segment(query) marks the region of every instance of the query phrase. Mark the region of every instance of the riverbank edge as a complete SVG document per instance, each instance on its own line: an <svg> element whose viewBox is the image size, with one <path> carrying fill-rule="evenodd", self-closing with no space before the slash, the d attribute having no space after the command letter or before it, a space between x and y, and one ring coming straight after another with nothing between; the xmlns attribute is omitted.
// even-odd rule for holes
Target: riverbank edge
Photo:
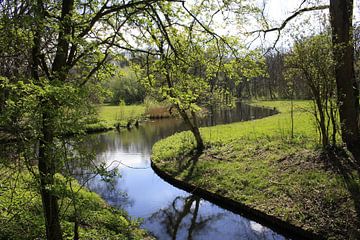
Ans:
<svg viewBox="0 0 360 240"><path fill-rule="evenodd" d="M209 191L200 187L190 184L185 181L179 180L175 178L163 171L151 160L151 166L155 173L167 182L183 190L196 195L234 213L239 214L247 218L257 222L264 225L269 228L283 235L292 239L298 240L307 239L312 240L317 239L322 240L327 239L317 234L306 230L263 212L250 207L245 204Z"/></svg>
<svg viewBox="0 0 360 240"><path fill-rule="evenodd" d="M176 116L169 114L166 105L152 103L148 106L146 106L150 104L130 105L121 106L111 105L106 105L98 106L98 118L99 122L86 126L85 133L98 133L105 132L113 130L121 131L126 129L128 130L138 126L142 123L148 121L156 119L171 118ZM116 115L122 108L124 112L120 114L122 119L117 119ZM164 114L165 111L168 115Z"/></svg>
<svg viewBox="0 0 360 240"><path fill-rule="evenodd" d="M97 124L93 126L89 126L85 127L84 133L87 134L103 133L116 130L119 131L127 130L132 129L135 125L135 127L151 119L150 117L143 116L139 118L138 118L133 121L127 121L129 122L125 125L120 125L120 124L116 126L115 125L103 124ZM0 145L3 144L15 143L17 141L16 138L10 136L1 137L1 132L0 135ZM67 132L66 137L70 137L76 135L75 133L68 133Z"/></svg>
<svg viewBox="0 0 360 240"><path fill-rule="evenodd" d="M174 140L176 139L171 137L171 143L161 144L159 149L158 145L156 149L152 154L151 159L151 166L157 174L167 182L187 191L197 194L202 197L216 203L218 205L231 211L242 214L250 219L257 221L286 236L296 239L326 239L326 237L318 232L308 229L303 228L299 225L295 224L271 214L268 214L261 210L259 210L246 204L242 201L236 200L232 200L235 198L228 197L216 191L208 190L206 189L212 189L205 186L199 187L200 185L194 182L191 185L189 180L184 179L180 176L174 176L172 171L169 166L165 166L163 161L167 161L169 157L174 160L178 158L182 159L176 149L171 155L163 155L165 150L160 150L169 146L171 152L175 150L170 145L174 146ZM277 114L268 117L280 116L288 112L281 110L284 108L276 108ZM255 106L263 106L261 101L257 101L253 102L248 102L246 103ZM274 109L275 107L271 106L271 104L264 104L269 108ZM183 152L183 154L190 154L189 156L191 159L191 151L189 152ZM191 145L187 146L183 146L183 148L187 148ZM160 159L159 156L165 157Z"/></svg>

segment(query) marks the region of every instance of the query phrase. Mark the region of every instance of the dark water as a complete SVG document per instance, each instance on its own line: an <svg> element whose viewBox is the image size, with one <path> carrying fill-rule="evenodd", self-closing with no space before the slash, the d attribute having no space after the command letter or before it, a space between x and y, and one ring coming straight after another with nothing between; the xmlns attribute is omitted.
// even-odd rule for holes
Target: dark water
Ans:
<svg viewBox="0 0 360 240"><path fill-rule="evenodd" d="M110 132L92 135L89 140L97 155L97 161L118 169L122 175L111 184L106 183L97 178L90 181L88 187L102 196L111 205L125 209L131 216L143 219L142 227L146 229L159 239L282 239L286 238L255 222L226 210L196 196L181 190L169 184L156 175L150 166L150 155L153 144L160 139L186 128L179 119L164 119L145 123L136 129L117 132ZM219 111L202 121L203 126L241 121L264 117L276 113L272 110L250 107L246 105L238 104L235 110L229 111Z"/></svg>

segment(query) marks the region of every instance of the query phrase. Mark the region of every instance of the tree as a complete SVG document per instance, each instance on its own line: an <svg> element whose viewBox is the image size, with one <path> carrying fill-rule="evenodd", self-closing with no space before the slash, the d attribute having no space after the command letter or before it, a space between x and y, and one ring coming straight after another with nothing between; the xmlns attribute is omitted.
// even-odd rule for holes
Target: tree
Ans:
<svg viewBox="0 0 360 240"><path fill-rule="evenodd" d="M330 13L330 23L332 31L332 43L333 57L335 65L335 74L340 122L341 133L342 139L354 156L358 163L360 160L360 151L358 147L360 143L359 120L359 94L358 85L356 81L354 67L354 53L353 30L352 22L353 12L353 0L330 0L330 5L323 5L307 7L301 7L307 2L303 0L298 10L284 20L280 26L271 28L268 24L266 29L253 31L253 33L260 33L277 32L278 36L274 44L274 47L279 39L280 33L290 21L294 19L302 13L306 12L329 9Z"/></svg>
<svg viewBox="0 0 360 240"><path fill-rule="evenodd" d="M262 56L258 50L247 50L235 58L231 59L226 59L223 70L225 77L224 85L226 90L232 95L230 96L235 96L239 99L246 97L256 97L261 95L260 91L263 89L261 81L265 79L266 73L264 70L265 68L265 60ZM247 96L242 92L247 90ZM242 47L237 46L236 49L242 49Z"/></svg>
<svg viewBox="0 0 360 240"><path fill-rule="evenodd" d="M159 4L142 18L133 20L134 26L142 25L145 29L137 40L143 45L148 46L152 54L141 52L142 66L134 72L140 72L141 67L143 73L140 77L148 90L160 100L166 100L173 105L189 128L195 138L197 151L201 152L205 146L199 130L197 113L215 97L217 92L222 91L226 95L229 91L229 83L223 75L238 77L247 77L255 74L258 69L250 70L258 60L255 54L243 54L240 58L238 54L241 49L236 48L237 41L218 36L201 23L193 14L189 14L194 20L187 24L177 24L177 19L173 19L175 15L189 13L189 10L183 5L186 10L182 12L178 9L171 8L165 4ZM153 21L145 21L141 19L153 19ZM239 74L232 74L235 69ZM224 81L219 81L220 77Z"/></svg>
<svg viewBox="0 0 360 240"><path fill-rule="evenodd" d="M145 98L145 90L141 84L136 77L136 74L128 67L124 67L116 71L115 75L111 77L106 87L112 92L111 101L112 104L118 104L123 101L127 104L135 104L142 103Z"/></svg>
<svg viewBox="0 0 360 240"><path fill-rule="evenodd" d="M355 78L354 63L354 50L352 24L353 0L330 0L330 19L332 31L332 38L335 67L335 74L339 109L340 121L342 133L342 138L351 152L354 154L358 162L360 162L359 144L360 144L359 121L359 92L357 83Z"/></svg>
<svg viewBox="0 0 360 240"><path fill-rule="evenodd" d="M44 215L47 239L62 239L58 202L59 194L56 190L57 183L54 175L63 171L66 157L63 141L69 134L80 134L84 132L84 127L89 121L92 114L91 104L98 100L101 79L106 78L108 57L115 45L119 49L137 50L126 42L122 34L130 17L152 8L152 5L160 1L153 0L149 1L75 1L71 0L55 1L2 1L0 6L1 52L1 76L0 80L1 94L1 126L18 140L18 145L23 147L19 156L26 156L27 161L32 169L30 162L37 162L37 169L32 172L38 177Z"/></svg>
<svg viewBox="0 0 360 240"><path fill-rule="evenodd" d="M318 126L322 145L325 148L331 144L335 145L336 141L337 127L336 101L335 85L334 68L332 59L331 42L329 36L326 34L321 34L305 39L301 39L296 42L291 53L286 57L287 77L290 81L295 78L299 78L307 84L311 92L315 107L314 115Z"/></svg>
<svg viewBox="0 0 360 240"><path fill-rule="evenodd" d="M160 54L159 58L155 58L152 62L147 61L145 68L144 84L149 90L162 98L161 100L168 100L176 109L193 134L196 141L196 148L200 153L204 148L204 144L199 130L197 113L200 109L200 105L205 102L211 92L208 80L212 78L213 70L209 68L209 64L217 66L218 56L208 57L203 49L207 47L191 33L186 30L180 31L173 29L168 29L167 37L171 38L172 45L165 45L157 36L153 36L157 47ZM192 39L189 41L189 36Z"/></svg>

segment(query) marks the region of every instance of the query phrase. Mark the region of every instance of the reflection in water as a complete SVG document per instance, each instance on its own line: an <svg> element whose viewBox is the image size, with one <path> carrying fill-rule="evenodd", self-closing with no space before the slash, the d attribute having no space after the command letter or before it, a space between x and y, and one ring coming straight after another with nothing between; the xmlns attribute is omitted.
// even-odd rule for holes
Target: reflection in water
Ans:
<svg viewBox="0 0 360 240"><path fill-rule="evenodd" d="M127 210L131 216L143 218L143 227L160 239L281 239L285 238L265 227L239 215L234 214L198 197L176 188L159 178L150 167L150 154L153 144L160 139L179 131L185 130L186 126L178 119L165 119L156 121L150 121L130 131L112 132L96 134L89 136L89 147L97 153L97 161L118 169L121 177L117 178L110 184L102 181L98 176L88 182L88 187L102 196L109 204ZM274 114L275 111L258 108L253 108L239 103L236 109L231 111L217 110L213 109L210 113L208 118L202 120L202 126L207 126L245 120L262 117Z"/></svg>
<svg viewBox="0 0 360 240"><path fill-rule="evenodd" d="M186 197L180 196L176 197L173 201L167 208L161 209L153 214L147 221L156 225L162 226L159 229L166 229L166 233L168 236L168 238L175 239L179 239L179 234L181 237L181 239L186 239L190 240L193 239L193 236L201 235L201 231L207 231L208 228L211 228L211 221L221 217L221 214L217 215L208 216L208 217L199 216L199 208L201 199L194 195L190 195Z"/></svg>
<svg viewBox="0 0 360 240"><path fill-rule="evenodd" d="M91 182L91 190L97 193L111 205L115 207L122 208L129 208L133 207L134 203L134 199L130 198L126 191L123 191L120 184L121 184L121 177L119 177L114 179L114 181L110 182L108 182L102 181L98 178L92 181Z"/></svg>
<svg viewBox="0 0 360 240"><path fill-rule="evenodd" d="M92 135L91 141L97 143L90 146L99 154L122 151L120 152L143 154L149 154L154 143L159 140L175 133L176 132L187 130L187 126L183 123L181 119L171 119L165 119L146 122L138 127L131 130L124 130L119 133L117 132L113 132L102 134L96 134ZM235 108L228 110L214 108L210 110L207 118L199 119L200 126L209 126L256 119L275 114L275 110L256 107L251 107L248 105L237 103ZM149 165L149 159L145 160Z"/></svg>
<svg viewBox="0 0 360 240"><path fill-rule="evenodd" d="M152 216L145 221L145 226L151 229L153 234L161 239L185 239L189 240L194 239L215 239L246 239L250 240L275 239L279 239L280 236L257 223L246 219L218 207L193 195L188 195L186 196L178 196L167 206L154 213Z"/></svg>

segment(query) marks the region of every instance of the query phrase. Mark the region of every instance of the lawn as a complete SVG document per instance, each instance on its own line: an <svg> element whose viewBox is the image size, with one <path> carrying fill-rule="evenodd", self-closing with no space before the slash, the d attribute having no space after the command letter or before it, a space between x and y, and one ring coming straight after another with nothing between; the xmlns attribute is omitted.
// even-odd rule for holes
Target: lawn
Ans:
<svg viewBox="0 0 360 240"><path fill-rule="evenodd" d="M351 161L344 150L337 148L325 152L320 148L315 124L311 112L312 103L308 101L294 101L294 132L292 138L291 129L290 101L260 101L251 104L267 107L276 108L279 114L261 119L211 127L200 129L207 148L201 155L194 159L194 146L195 142L190 132L184 132L176 134L157 143L153 146L152 160L156 167L170 175L174 178L244 204L254 209L330 239L356 239L360 234L357 210L360 188L359 174L350 167Z"/></svg>
<svg viewBox="0 0 360 240"><path fill-rule="evenodd" d="M106 123L107 125L112 126L118 123L121 123L121 125L125 125L130 121L139 119L143 117L145 113L145 106L143 105L126 105L120 106L104 105L100 105L99 108L98 112L100 120Z"/></svg>
<svg viewBox="0 0 360 240"><path fill-rule="evenodd" d="M104 105L106 104L97 106L98 118L99 121L95 123L88 126L88 131L99 131L103 130L112 129L116 127L116 126L121 127L126 127L129 123L134 124L136 120L137 122L145 117L145 113L146 107L143 105L116 105L118 106L110 105Z"/></svg>

